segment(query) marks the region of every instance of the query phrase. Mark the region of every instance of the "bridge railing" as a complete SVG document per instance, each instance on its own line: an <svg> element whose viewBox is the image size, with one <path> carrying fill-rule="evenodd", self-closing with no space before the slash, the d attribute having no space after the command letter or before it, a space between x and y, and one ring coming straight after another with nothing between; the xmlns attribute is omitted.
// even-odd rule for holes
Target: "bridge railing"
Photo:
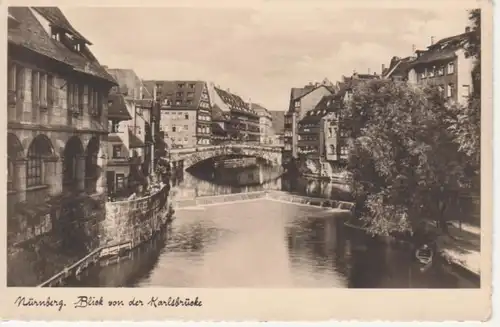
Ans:
<svg viewBox="0 0 500 327"><path fill-rule="evenodd" d="M274 145L254 143L236 143L226 143L215 145L202 145L194 147L188 148L182 148L172 149L169 151L173 154L180 154L189 153L197 150L200 151L207 151L221 149L227 147L234 147L252 149L262 149L279 150L283 147L279 145Z"/></svg>

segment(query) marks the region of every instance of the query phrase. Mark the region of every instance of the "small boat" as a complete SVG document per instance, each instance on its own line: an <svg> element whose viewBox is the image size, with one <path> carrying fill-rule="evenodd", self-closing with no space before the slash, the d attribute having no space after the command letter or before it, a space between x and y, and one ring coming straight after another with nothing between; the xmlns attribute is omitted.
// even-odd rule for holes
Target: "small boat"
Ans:
<svg viewBox="0 0 500 327"><path fill-rule="evenodd" d="M416 258L420 264L424 266L424 268L432 263L433 257L434 254L432 249L426 244L416 250L415 254Z"/></svg>

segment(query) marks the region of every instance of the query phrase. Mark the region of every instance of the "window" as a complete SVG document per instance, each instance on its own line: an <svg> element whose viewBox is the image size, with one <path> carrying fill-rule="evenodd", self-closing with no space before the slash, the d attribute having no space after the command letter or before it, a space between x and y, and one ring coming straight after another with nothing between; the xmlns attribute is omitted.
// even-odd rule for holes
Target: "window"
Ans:
<svg viewBox="0 0 500 327"><path fill-rule="evenodd" d="M330 145L329 147L330 149L330 153L335 154L335 150L336 150L334 145Z"/></svg>
<svg viewBox="0 0 500 327"><path fill-rule="evenodd" d="M425 70L423 71L422 71L420 75L421 79L425 79L426 77L427 71Z"/></svg>
<svg viewBox="0 0 500 327"><path fill-rule="evenodd" d="M172 126L172 132L176 132L176 126Z"/></svg>
<svg viewBox="0 0 500 327"><path fill-rule="evenodd" d="M466 97L470 96L470 86L468 85L462 85L463 91L463 96Z"/></svg>
<svg viewBox="0 0 500 327"><path fill-rule="evenodd" d="M187 119L189 119L189 115L188 114L184 114L184 118Z"/></svg>
<svg viewBox="0 0 500 327"><path fill-rule="evenodd" d="M440 66L438 69L438 74L439 76L443 76L444 74L444 66Z"/></svg>
<svg viewBox="0 0 500 327"><path fill-rule="evenodd" d="M193 98L194 96L194 92L188 92L187 95L188 98Z"/></svg>
<svg viewBox="0 0 500 327"><path fill-rule="evenodd" d="M447 74L453 74L455 70L454 69L454 63L449 63L447 66Z"/></svg>
<svg viewBox="0 0 500 327"><path fill-rule="evenodd" d="M178 97L183 97L183 92L177 92L176 95Z"/></svg>
<svg viewBox="0 0 500 327"><path fill-rule="evenodd" d="M429 77L433 77L435 76L435 72L436 68L434 65L431 70L429 72Z"/></svg>
<svg viewBox="0 0 500 327"><path fill-rule="evenodd" d="M193 101L191 100L187 100L186 103L188 105L192 105L193 103Z"/></svg>
<svg viewBox="0 0 500 327"><path fill-rule="evenodd" d="M111 120L113 121L109 121L109 127L108 131L111 133L120 133L120 122L116 120Z"/></svg>
<svg viewBox="0 0 500 327"><path fill-rule="evenodd" d="M78 100L77 98L78 107L78 111L80 115L83 115L83 108L84 86L82 85L77 85L77 89L78 95L77 93Z"/></svg>
<svg viewBox="0 0 500 327"><path fill-rule="evenodd" d="M182 103L182 101L180 100L176 100L175 103L175 105L180 106Z"/></svg>
<svg viewBox="0 0 500 327"><path fill-rule="evenodd" d="M26 186L29 187L33 186L42 185L42 169L43 161L42 157L43 153L38 147L39 146L35 143L31 145L28 151L28 161L26 164Z"/></svg>
<svg viewBox="0 0 500 327"><path fill-rule="evenodd" d="M195 84L189 84L189 88L192 89L196 88L195 87Z"/></svg>
<svg viewBox="0 0 500 327"><path fill-rule="evenodd" d="M438 87L439 93L443 96L444 96L445 90L445 89L443 85L439 85Z"/></svg>
<svg viewBox="0 0 500 327"><path fill-rule="evenodd" d="M300 100L296 100L294 104L295 106L295 108L299 108L300 106Z"/></svg>
<svg viewBox="0 0 500 327"><path fill-rule="evenodd" d="M188 137L184 137L184 140L187 144L188 138Z"/></svg>
<svg viewBox="0 0 500 327"><path fill-rule="evenodd" d="M184 85L184 83L179 83L178 86L178 88L184 88L185 83Z"/></svg>
<svg viewBox="0 0 500 327"><path fill-rule="evenodd" d="M32 105L36 107L40 106L40 81L39 76L40 78L40 73L37 71L32 70L31 85L31 93Z"/></svg>
<svg viewBox="0 0 500 327"><path fill-rule="evenodd" d="M184 125L183 127L185 128L183 129L187 131L188 129L188 125Z"/></svg>
<svg viewBox="0 0 500 327"><path fill-rule="evenodd" d="M454 85L452 84L448 84L447 93L447 97L452 97L454 94Z"/></svg>
<svg viewBox="0 0 500 327"><path fill-rule="evenodd" d="M122 156L121 150L122 146L120 145L113 145L113 154L112 152L113 158L121 158Z"/></svg>
<svg viewBox="0 0 500 327"><path fill-rule="evenodd" d="M115 175L116 181L116 189L119 190L124 188L125 186L125 175L123 174L117 174Z"/></svg>
<svg viewBox="0 0 500 327"><path fill-rule="evenodd" d="M12 191L15 190L14 186L14 182L13 178L14 174L14 164L11 158L9 156L8 158L7 177L7 189L8 191Z"/></svg>

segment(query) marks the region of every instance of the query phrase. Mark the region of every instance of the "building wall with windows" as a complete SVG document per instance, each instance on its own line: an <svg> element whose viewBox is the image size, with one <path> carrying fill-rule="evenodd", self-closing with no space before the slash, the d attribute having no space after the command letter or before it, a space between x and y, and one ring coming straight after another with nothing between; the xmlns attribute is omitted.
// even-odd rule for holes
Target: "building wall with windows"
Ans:
<svg viewBox="0 0 500 327"><path fill-rule="evenodd" d="M272 121L272 117L269 111L265 108L258 104L252 104L251 106L253 110L257 112L259 119L259 135L260 133L259 143L264 144L272 144L274 135Z"/></svg>
<svg viewBox="0 0 500 327"><path fill-rule="evenodd" d="M126 101L126 105L131 118L126 124L131 133L129 145L134 152L141 164L141 173L147 176L150 172L151 160L151 153L153 150L152 125L152 118L153 96L144 85L142 81L139 77L133 70L116 68L110 69L106 69L115 79L119 85L113 88L112 92L123 96Z"/></svg>
<svg viewBox="0 0 500 327"><path fill-rule="evenodd" d="M164 136L164 141L168 146L179 147L193 147L197 145L207 145L211 144L211 110L209 94L206 83L202 81L145 81L144 84L148 90L160 103L160 118L159 127Z"/></svg>
<svg viewBox="0 0 500 327"><path fill-rule="evenodd" d="M230 117L228 134L229 133L231 139L240 142L259 142L260 138L259 117L256 111L253 111L251 101L247 103L239 96L231 92L214 86L213 96L219 100L214 102L222 102L221 109L223 110L228 109Z"/></svg>
<svg viewBox="0 0 500 327"><path fill-rule="evenodd" d="M91 197L95 195L104 200L106 191L107 97L110 88L116 84L114 80L90 53L88 40L71 27L61 11L55 7L9 7L8 32L8 106L7 110L8 132L8 181L8 222L9 238L18 240L24 236L37 236L44 231L36 225L49 214L52 224L57 224L68 211L57 207L62 203L58 198L77 199L83 194ZM76 217L70 219L84 219L87 217Z"/></svg>
<svg viewBox="0 0 500 327"><path fill-rule="evenodd" d="M333 87L329 81L326 79L321 83L311 83L301 88L291 88L289 108L285 116L284 145L284 159L288 160L292 157L297 157L299 150L298 123L306 116L307 112L314 109L324 96L330 95L334 93Z"/></svg>
<svg viewBox="0 0 500 327"><path fill-rule="evenodd" d="M416 58L412 63L412 67L408 73L408 81L411 83L428 84L437 85L445 97L462 104L466 104L469 95L471 94L473 85L472 80L472 71L474 63L474 58L467 58L464 48L468 38L469 30L465 33L440 40L436 43L431 45L424 51L416 51Z"/></svg>

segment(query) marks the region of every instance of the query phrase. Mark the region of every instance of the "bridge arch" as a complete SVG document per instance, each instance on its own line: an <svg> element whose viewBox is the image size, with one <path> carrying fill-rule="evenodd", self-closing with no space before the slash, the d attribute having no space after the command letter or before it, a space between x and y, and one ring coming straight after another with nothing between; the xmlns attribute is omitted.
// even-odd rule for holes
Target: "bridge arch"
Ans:
<svg viewBox="0 0 500 327"><path fill-rule="evenodd" d="M183 161L183 167L185 170L203 161L213 158L225 156L238 155L246 157L253 157L262 159L276 166L281 165L282 160L281 148L274 147L258 146L250 145L233 144L231 145L222 145L206 147L200 147L189 149L181 149L177 151L172 151L171 156L172 161Z"/></svg>

